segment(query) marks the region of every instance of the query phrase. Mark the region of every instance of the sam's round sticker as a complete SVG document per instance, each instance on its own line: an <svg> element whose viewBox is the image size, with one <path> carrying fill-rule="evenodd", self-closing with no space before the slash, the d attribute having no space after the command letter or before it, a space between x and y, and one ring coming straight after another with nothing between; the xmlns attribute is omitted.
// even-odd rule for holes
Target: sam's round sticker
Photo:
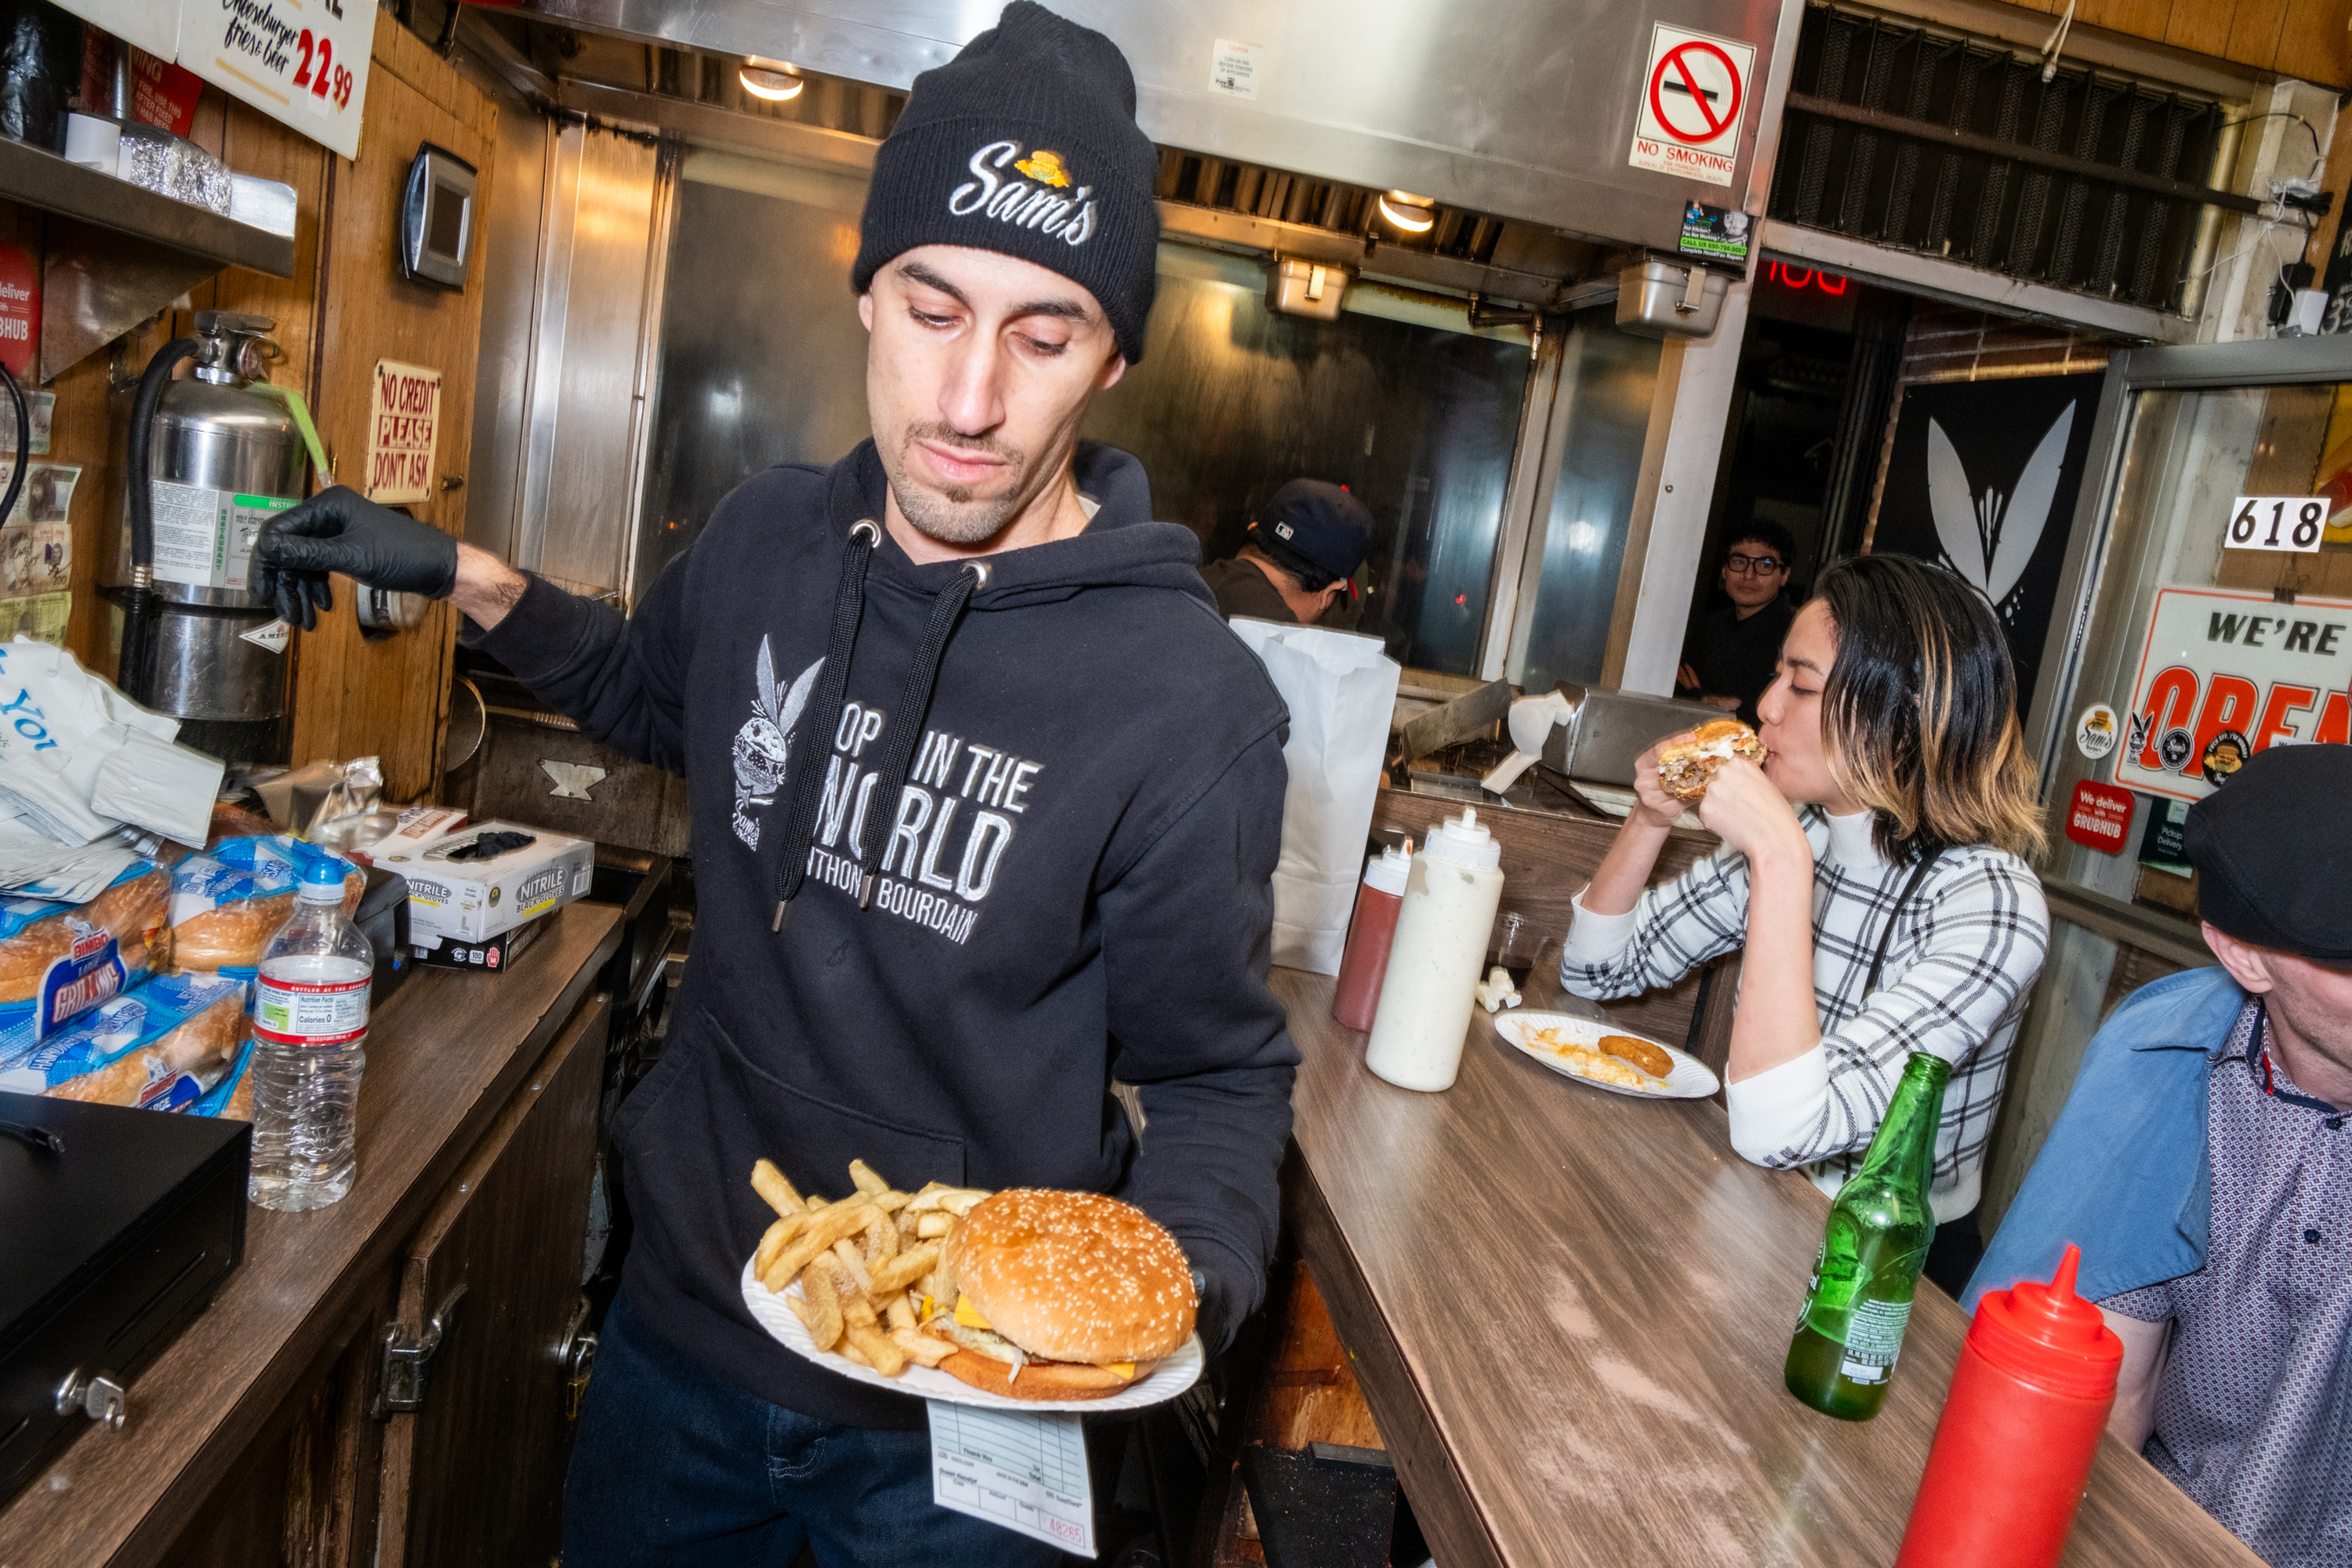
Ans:
<svg viewBox="0 0 2352 1568"><path fill-rule="evenodd" d="M2105 758L2115 749L2119 738L2118 720L2115 708L2100 702L2088 707L2078 719L2074 737L2076 746L2083 756L2095 762Z"/></svg>

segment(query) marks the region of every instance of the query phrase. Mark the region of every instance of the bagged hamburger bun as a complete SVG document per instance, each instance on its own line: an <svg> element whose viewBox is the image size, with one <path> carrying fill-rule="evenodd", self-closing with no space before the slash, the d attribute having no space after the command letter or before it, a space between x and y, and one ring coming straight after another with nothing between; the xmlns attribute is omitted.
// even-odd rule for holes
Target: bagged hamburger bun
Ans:
<svg viewBox="0 0 2352 1568"><path fill-rule="evenodd" d="M963 1299L956 1312L936 1319L928 1330L960 1345L940 1367L973 1386L1017 1399L1060 1400L1106 1396L1127 1387L1185 1343L1193 1331L1197 1304L1189 1263L1173 1237L1138 1208L1098 1194L1036 1189L1007 1189L974 1205L953 1234L946 1258ZM1024 1366L983 1351L993 1342L1026 1359Z"/></svg>
<svg viewBox="0 0 2352 1568"><path fill-rule="evenodd" d="M1715 771L1732 757L1742 757L1761 766L1769 753L1753 731L1737 720L1727 719L1701 724L1685 742L1664 748L1659 755L1658 769L1660 786L1665 794L1688 805L1700 801Z"/></svg>

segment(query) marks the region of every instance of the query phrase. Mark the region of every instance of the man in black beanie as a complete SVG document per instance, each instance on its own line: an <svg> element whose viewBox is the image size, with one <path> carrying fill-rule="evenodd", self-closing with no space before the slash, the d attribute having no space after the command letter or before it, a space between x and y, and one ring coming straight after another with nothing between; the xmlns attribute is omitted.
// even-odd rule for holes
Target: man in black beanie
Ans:
<svg viewBox="0 0 2352 1568"><path fill-rule="evenodd" d="M2145 984L2120 1005L2089 1044L2069 1100L1962 1300L2052 1273L2067 1241L2082 1247L2079 1293L2096 1302L2126 1348L2111 1429L2276 1568L2341 1564L2352 1531L2352 746L2292 744L2260 751L2189 813L2185 835L2206 942L2221 963Z"/></svg>
<svg viewBox="0 0 2352 1568"><path fill-rule="evenodd" d="M852 1379L837 1356L800 1357L768 1336L745 1305L745 1266L774 1216L747 1179L765 1157L803 1192L842 1197L856 1158L900 1188L1039 1186L1116 1194L1171 1231L1192 1267L1202 1339L1213 1354L1264 1293L1296 1056L1266 984L1287 715L1259 663L1217 617L1189 530L1153 521L1139 464L1076 439L1087 402L1142 354L1153 287L1156 154L1135 123L1132 75L1108 39L1019 0L950 64L922 75L877 161L854 277L869 337L870 440L830 468L781 466L742 483L626 618L339 489L280 515L255 549L262 589L304 626L328 603L326 573L456 600L468 637L593 737L691 781L698 910L694 948L660 1064L614 1121L635 1233L582 1416L564 1505L565 1565L786 1563L805 1541L826 1565L1057 1562L1051 1546L933 1505L923 1404Z"/></svg>

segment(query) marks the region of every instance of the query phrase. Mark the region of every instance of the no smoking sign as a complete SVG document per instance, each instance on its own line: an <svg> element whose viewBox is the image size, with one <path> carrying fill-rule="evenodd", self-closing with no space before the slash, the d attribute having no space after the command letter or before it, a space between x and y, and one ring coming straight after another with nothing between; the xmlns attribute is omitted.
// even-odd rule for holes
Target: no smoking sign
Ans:
<svg viewBox="0 0 2352 1568"><path fill-rule="evenodd" d="M1643 88L1630 161L1631 166L1729 186L1738 155L1739 132L1756 52L1752 45L1660 24L1655 26Z"/></svg>

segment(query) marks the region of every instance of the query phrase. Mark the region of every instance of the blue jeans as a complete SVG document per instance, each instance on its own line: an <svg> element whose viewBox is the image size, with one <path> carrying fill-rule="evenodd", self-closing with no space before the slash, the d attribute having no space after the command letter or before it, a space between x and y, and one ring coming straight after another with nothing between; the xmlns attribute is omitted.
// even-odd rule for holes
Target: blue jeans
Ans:
<svg viewBox="0 0 2352 1568"><path fill-rule="evenodd" d="M562 1568L639 1568L673 1564L709 1568L788 1568L805 1541L824 1568L886 1568L924 1563L985 1568L1048 1568L1064 1561L1053 1547L933 1504L928 1433L868 1430L824 1422L762 1401L672 1348L633 1315L625 1291L614 1301L605 1320L565 1485Z"/></svg>

